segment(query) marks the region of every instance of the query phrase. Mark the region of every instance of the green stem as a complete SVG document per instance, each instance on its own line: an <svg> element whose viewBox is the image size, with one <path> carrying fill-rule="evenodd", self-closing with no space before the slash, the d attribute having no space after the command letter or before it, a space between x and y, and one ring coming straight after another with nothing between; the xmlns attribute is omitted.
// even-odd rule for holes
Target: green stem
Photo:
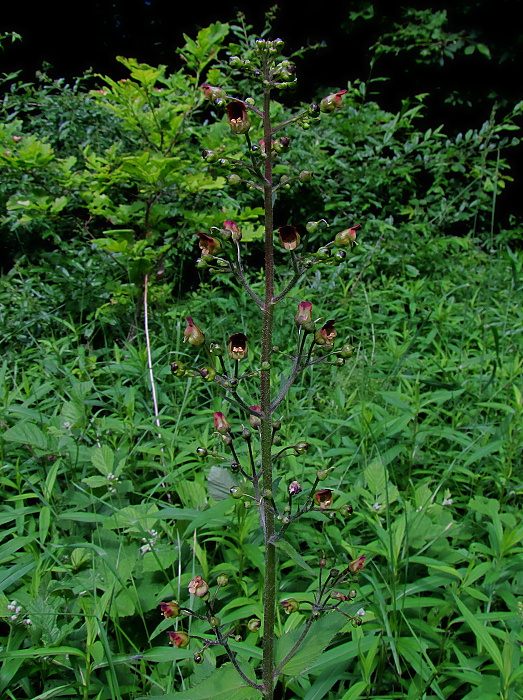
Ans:
<svg viewBox="0 0 523 700"><path fill-rule="evenodd" d="M262 500L265 553L265 565L263 599L264 618L262 675L264 700L273 700L275 680L274 675L275 631L276 617L276 548L272 540L275 533L275 519L273 510L270 505L270 499L266 497ZM267 149L264 174L265 249L265 295L263 307L262 338L261 358L263 367L270 367L273 341L274 286L273 203L272 160L271 149ZM263 492L272 493L273 472L272 461L272 415L270 386L271 374L270 369L262 369L260 383L260 406L262 415L260 432L262 485ZM264 65L264 75L266 82L264 89L263 112L263 128L265 144L271 144L270 89L268 85L269 69L265 58Z"/></svg>

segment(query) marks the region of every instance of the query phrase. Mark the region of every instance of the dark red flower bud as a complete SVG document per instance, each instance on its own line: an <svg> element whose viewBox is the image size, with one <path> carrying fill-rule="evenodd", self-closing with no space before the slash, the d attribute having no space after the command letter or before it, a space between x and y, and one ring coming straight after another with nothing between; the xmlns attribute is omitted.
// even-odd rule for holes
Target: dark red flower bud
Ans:
<svg viewBox="0 0 523 700"><path fill-rule="evenodd" d="M205 98L213 101L217 99L223 99L226 94L223 88L218 87L214 86L204 83L201 86Z"/></svg>
<svg viewBox="0 0 523 700"><path fill-rule="evenodd" d="M169 631L168 634L170 639L170 643L174 645L175 647L179 648L183 648L187 647L190 641L189 635L183 631Z"/></svg>
<svg viewBox="0 0 523 700"><path fill-rule="evenodd" d="M315 332L314 339L315 343L322 346L327 345L333 345L334 338L338 335L334 328L335 320L329 320L322 327Z"/></svg>
<svg viewBox="0 0 523 700"><path fill-rule="evenodd" d="M234 101L227 104L227 120L232 132L238 134L245 134L250 130L251 121L244 104L239 101Z"/></svg>
<svg viewBox="0 0 523 700"><path fill-rule="evenodd" d="M333 499L333 492L329 489L323 489L316 492L313 496L314 503L322 509L329 508L332 503Z"/></svg>
<svg viewBox="0 0 523 700"><path fill-rule="evenodd" d="M357 230L361 227L360 223L350 228L342 231L337 234L334 241L335 245L339 247L351 247L358 244L356 242Z"/></svg>
<svg viewBox="0 0 523 700"><path fill-rule="evenodd" d="M265 146L265 141L264 139L260 139L259 143L260 149L263 154L267 154L267 150ZM274 146L276 141L272 140L271 140L271 150Z"/></svg>
<svg viewBox="0 0 523 700"><path fill-rule="evenodd" d="M199 246L202 251L202 255L215 255L219 253L221 249L221 243L216 239L205 233L200 232L196 234L199 236Z"/></svg>
<svg viewBox="0 0 523 700"><path fill-rule="evenodd" d="M223 435L230 433L231 427L225 416L222 412L214 412L214 425L215 431Z"/></svg>
<svg viewBox="0 0 523 700"><path fill-rule="evenodd" d="M250 424L252 428L259 428L261 425L261 418L258 416L251 414L250 413L249 420ZM255 411L260 412L261 412L261 407L256 405L254 406L249 407Z"/></svg>
<svg viewBox="0 0 523 700"><path fill-rule="evenodd" d="M290 138L283 136L273 141L273 146L274 150L278 153L283 153L288 151L290 146Z"/></svg>
<svg viewBox="0 0 523 700"><path fill-rule="evenodd" d="M312 303L307 301L298 303L298 311L294 319L297 326L307 326L311 324L312 320Z"/></svg>
<svg viewBox="0 0 523 700"><path fill-rule="evenodd" d="M299 494L302 490L302 488L299 482L297 481L292 481L289 485L289 494L292 496Z"/></svg>
<svg viewBox="0 0 523 700"><path fill-rule="evenodd" d="M205 341L205 337L203 333L200 328L195 325L191 317L185 317L188 325L184 331L184 342L187 341L191 345L198 347L202 345Z"/></svg>
<svg viewBox="0 0 523 700"><path fill-rule="evenodd" d="M294 226L286 225L278 229L280 242L283 247L287 250L293 250L299 245L300 241L300 236L297 230Z"/></svg>
<svg viewBox="0 0 523 700"><path fill-rule="evenodd" d="M334 111L338 109L342 106L342 96L349 91L345 89L336 93L327 96L322 99L320 103L320 110L325 113Z"/></svg>
<svg viewBox="0 0 523 700"><path fill-rule="evenodd" d="M202 577L198 575L190 582L188 587L189 593L198 597L202 598L208 594L209 588L208 584L206 582Z"/></svg>
<svg viewBox="0 0 523 700"><path fill-rule="evenodd" d="M242 235L237 223L231 220L224 221L223 228L230 232L232 240L237 241L241 241Z"/></svg>
<svg viewBox="0 0 523 700"><path fill-rule="evenodd" d="M180 608L179 604L175 601L171 601L169 602L164 602L160 603L160 607L163 614L166 619L172 617L177 618L180 614Z"/></svg>
<svg viewBox="0 0 523 700"><path fill-rule="evenodd" d="M350 573L354 574L364 568L364 564L366 560L366 558L363 554L356 559L350 562L347 568Z"/></svg>
<svg viewBox="0 0 523 700"><path fill-rule="evenodd" d="M239 360L244 359L247 355L248 351L247 344L247 337L242 333L237 333L230 336L228 346L228 353L231 358L235 360Z"/></svg>
<svg viewBox="0 0 523 700"><path fill-rule="evenodd" d="M295 598L290 598L281 602L284 612L288 615L299 610L299 603Z"/></svg>

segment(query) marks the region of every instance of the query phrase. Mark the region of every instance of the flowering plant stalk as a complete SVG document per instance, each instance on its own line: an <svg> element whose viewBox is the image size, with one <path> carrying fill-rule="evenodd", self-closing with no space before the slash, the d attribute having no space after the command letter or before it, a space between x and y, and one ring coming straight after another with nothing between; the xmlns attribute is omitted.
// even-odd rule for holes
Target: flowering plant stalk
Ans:
<svg viewBox="0 0 523 700"><path fill-rule="evenodd" d="M243 426L240 439L247 445L246 458L240 453L237 437L227 416L219 410L214 415L214 429L231 455L231 471L242 474L252 495L237 487L231 488L231 496L258 506L264 542L263 620L250 620L247 624L250 631L263 627L263 656L261 678L254 680L243 672L227 641L233 632L223 630L216 615L217 594L222 582L212 597L207 583L198 576L189 586L190 593L204 600L207 609L205 615L172 602L163 604L163 614L183 613L207 620L215 635L215 639L203 639L203 648L196 653L199 660L208 646L221 644L246 685L260 692L266 700L273 700L275 685L284 666L297 652L314 622L323 613L336 610L359 626L361 618L349 614L340 607L355 597L355 591L344 593L333 589L349 579L354 582L366 558L361 556L340 571L334 568L322 582L322 571L327 562L321 558L317 592L307 621L297 641L276 665L275 658L277 607L277 544L297 518L313 510L326 515L334 512L332 489L317 486L329 476L329 470L318 470L314 484L305 490L295 479L287 487L288 502L283 506L277 505L274 486L278 465L288 454L303 455L310 448L306 441L280 448L277 432L281 426L275 414L296 379L303 370L319 364L343 365L355 350L347 343L338 348L334 345L338 333L334 320L328 320L319 328L314 321L312 303L306 300L299 302L293 321L297 331L297 345L284 381L276 393L271 386L275 308L297 285L313 265L330 259L342 262L356 241L359 224L349 226L314 253L305 253L302 239L327 223L323 220L300 226L284 223L275 230L274 203L278 190L294 179L305 183L311 180L312 172L302 171L294 178L276 179L274 161L290 148L290 139L278 134L293 122L306 128L318 122L322 113L329 114L342 107L343 90L275 125L271 117L271 92L295 83L295 65L280 55L283 41L257 40L252 60L231 57L230 66L248 73L262 84L262 102L258 107L253 100L228 96L222 88L204 84L203 95L216 107L223 106L232 133L245 141L246 157L228 163L235 170L228 179L231 184L244 184L258 191L263 200L264 216L264 291L260 296L250 284L244 271L240 227L233 221L227 221L208 232L198 232L200 255L196 266L217 273L231 273L261 311L260 365L256 371L242 374L240 364L249 352L249 338L242 331L231 334L227 346L228 365L221 344L209 343L196 318L188 317L183 339L192 347L205 353L208 365L198 368L174 361L170 367L176 376L192 375L217 385L226 401L239 409L250 428ZM275 287L275 247L277 243L288 257L290 272L281 289ZM243 394L244 380L259 377L258 393L255 399L246 399ZM292 598L280 602L286 614L297 612L306 603ZM176 646L187 647L191 637L177 632L170 639ZM252 146L251 133L255 120L261 127L259 146ZM216 154L206 151L203 156L211 162L216 161ZM352 513L351 506L343 506L343 515ZM256 435L259 447L259 460L255 456ZM209 452L202 446L198 453L205 457Z"/></svg>

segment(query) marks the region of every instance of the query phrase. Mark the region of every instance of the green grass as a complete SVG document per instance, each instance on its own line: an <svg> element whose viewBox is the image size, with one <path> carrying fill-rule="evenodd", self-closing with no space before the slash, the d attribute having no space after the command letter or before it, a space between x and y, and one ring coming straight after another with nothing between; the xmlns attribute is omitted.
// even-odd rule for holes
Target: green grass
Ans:
<svg viewBox="0 0 523 700"><path fill-rule="evenodd" d="M301 671L289 669L281 686L281 699L434 698L523 698L520 650L523 591L523 530L520 517L523 404L521 370L523 360L522 253L500 250L487 254L470 238L423 243L423 265L390 272L387 244L374 258L360 283L350 292L367 250L363 244L352 268L321 268L308 287L294 292L292 297L313 301L315 317L335 318L340 345L346 337L357 349L344 367L318 366L303 373L281 406L283 446L305 440L312 445L306 454L283 459L275 499L284 504L290 480L312 485L317 469L331 469L322 487L333 489L336 506L353 505L354 515L310 513L289 529L286 548L280 550L280 598L311 599L323 555L329 568L343 566L362 553L368 557L349 614L364 609L363 626L323 630L314 644L304 647ZM219 400L211 384L172 377L168 365L174 358L191 362L195 354L181 344L185 314L190 313L211 339L225 344L230 333L245 331L251 344L245 371L257 368L256 309L225 282L211 281L190 298L151 313L154 376L158 387L159 427L155 424L143 333L126 343L127 327L120 328L120 341L105 344L100 332L92 346L84 334L89 322L47 316L55 300L49 279L26 286L7 276L1 281L0 296L12 319L1 368L0 575L0 693L7 698L131 699L183 691L208 677L214 664L227 661L219 646L206 650L201 666L192 661L199 645L193 640L188 650L169 648L166 632L173 624L160 616L158 603L172 598L191 608L186 584L199 573L213 586L219 573L229 573L231 583L219 593L220 618L243 639L233 644L241 664L254 669L260 660L260 640L244 623L261 614L262 539L256 509L228 496L232 483L248 489L220 457L197 458L198 445L225 454L213 430L212 412L223 409L237 434L248 417ZM278 311L279 352L274 357L275 385L293 347L294 300ZM279 616L277 635L290 635L302 622L302 612ZM193 635L209 636L205 621L192 618L178 623ZM22 332L21 317L35 321L38 333Z"/></svg>

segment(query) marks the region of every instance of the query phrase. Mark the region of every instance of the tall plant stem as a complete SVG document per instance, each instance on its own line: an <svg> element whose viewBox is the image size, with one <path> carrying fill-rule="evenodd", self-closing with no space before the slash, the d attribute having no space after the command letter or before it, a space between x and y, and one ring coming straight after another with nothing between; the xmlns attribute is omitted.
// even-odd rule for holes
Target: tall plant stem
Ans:
<svg viewBox="0 0 523 700"><path fill-rule="evenodd" d="M264 619L263 628L263 659L262 666L263 696L265 700L274 700L274 660L276 609L276 549L272 539L275 532L275 522L274 513L271 507L273 474L272 469L272 418L270 382L271 376L270 365L273 340L274 284L273 215L273 195L271 146L270 89L267 85L269 73L266 61L264 72L266 83L264 90L263 121L266 157L264 175L265 248L265 293L263 310L261 359L262 365L260 384L260 406L262 415L260 432L261 444L262 483L264 518L265 568L263 598Z"/></svg>

